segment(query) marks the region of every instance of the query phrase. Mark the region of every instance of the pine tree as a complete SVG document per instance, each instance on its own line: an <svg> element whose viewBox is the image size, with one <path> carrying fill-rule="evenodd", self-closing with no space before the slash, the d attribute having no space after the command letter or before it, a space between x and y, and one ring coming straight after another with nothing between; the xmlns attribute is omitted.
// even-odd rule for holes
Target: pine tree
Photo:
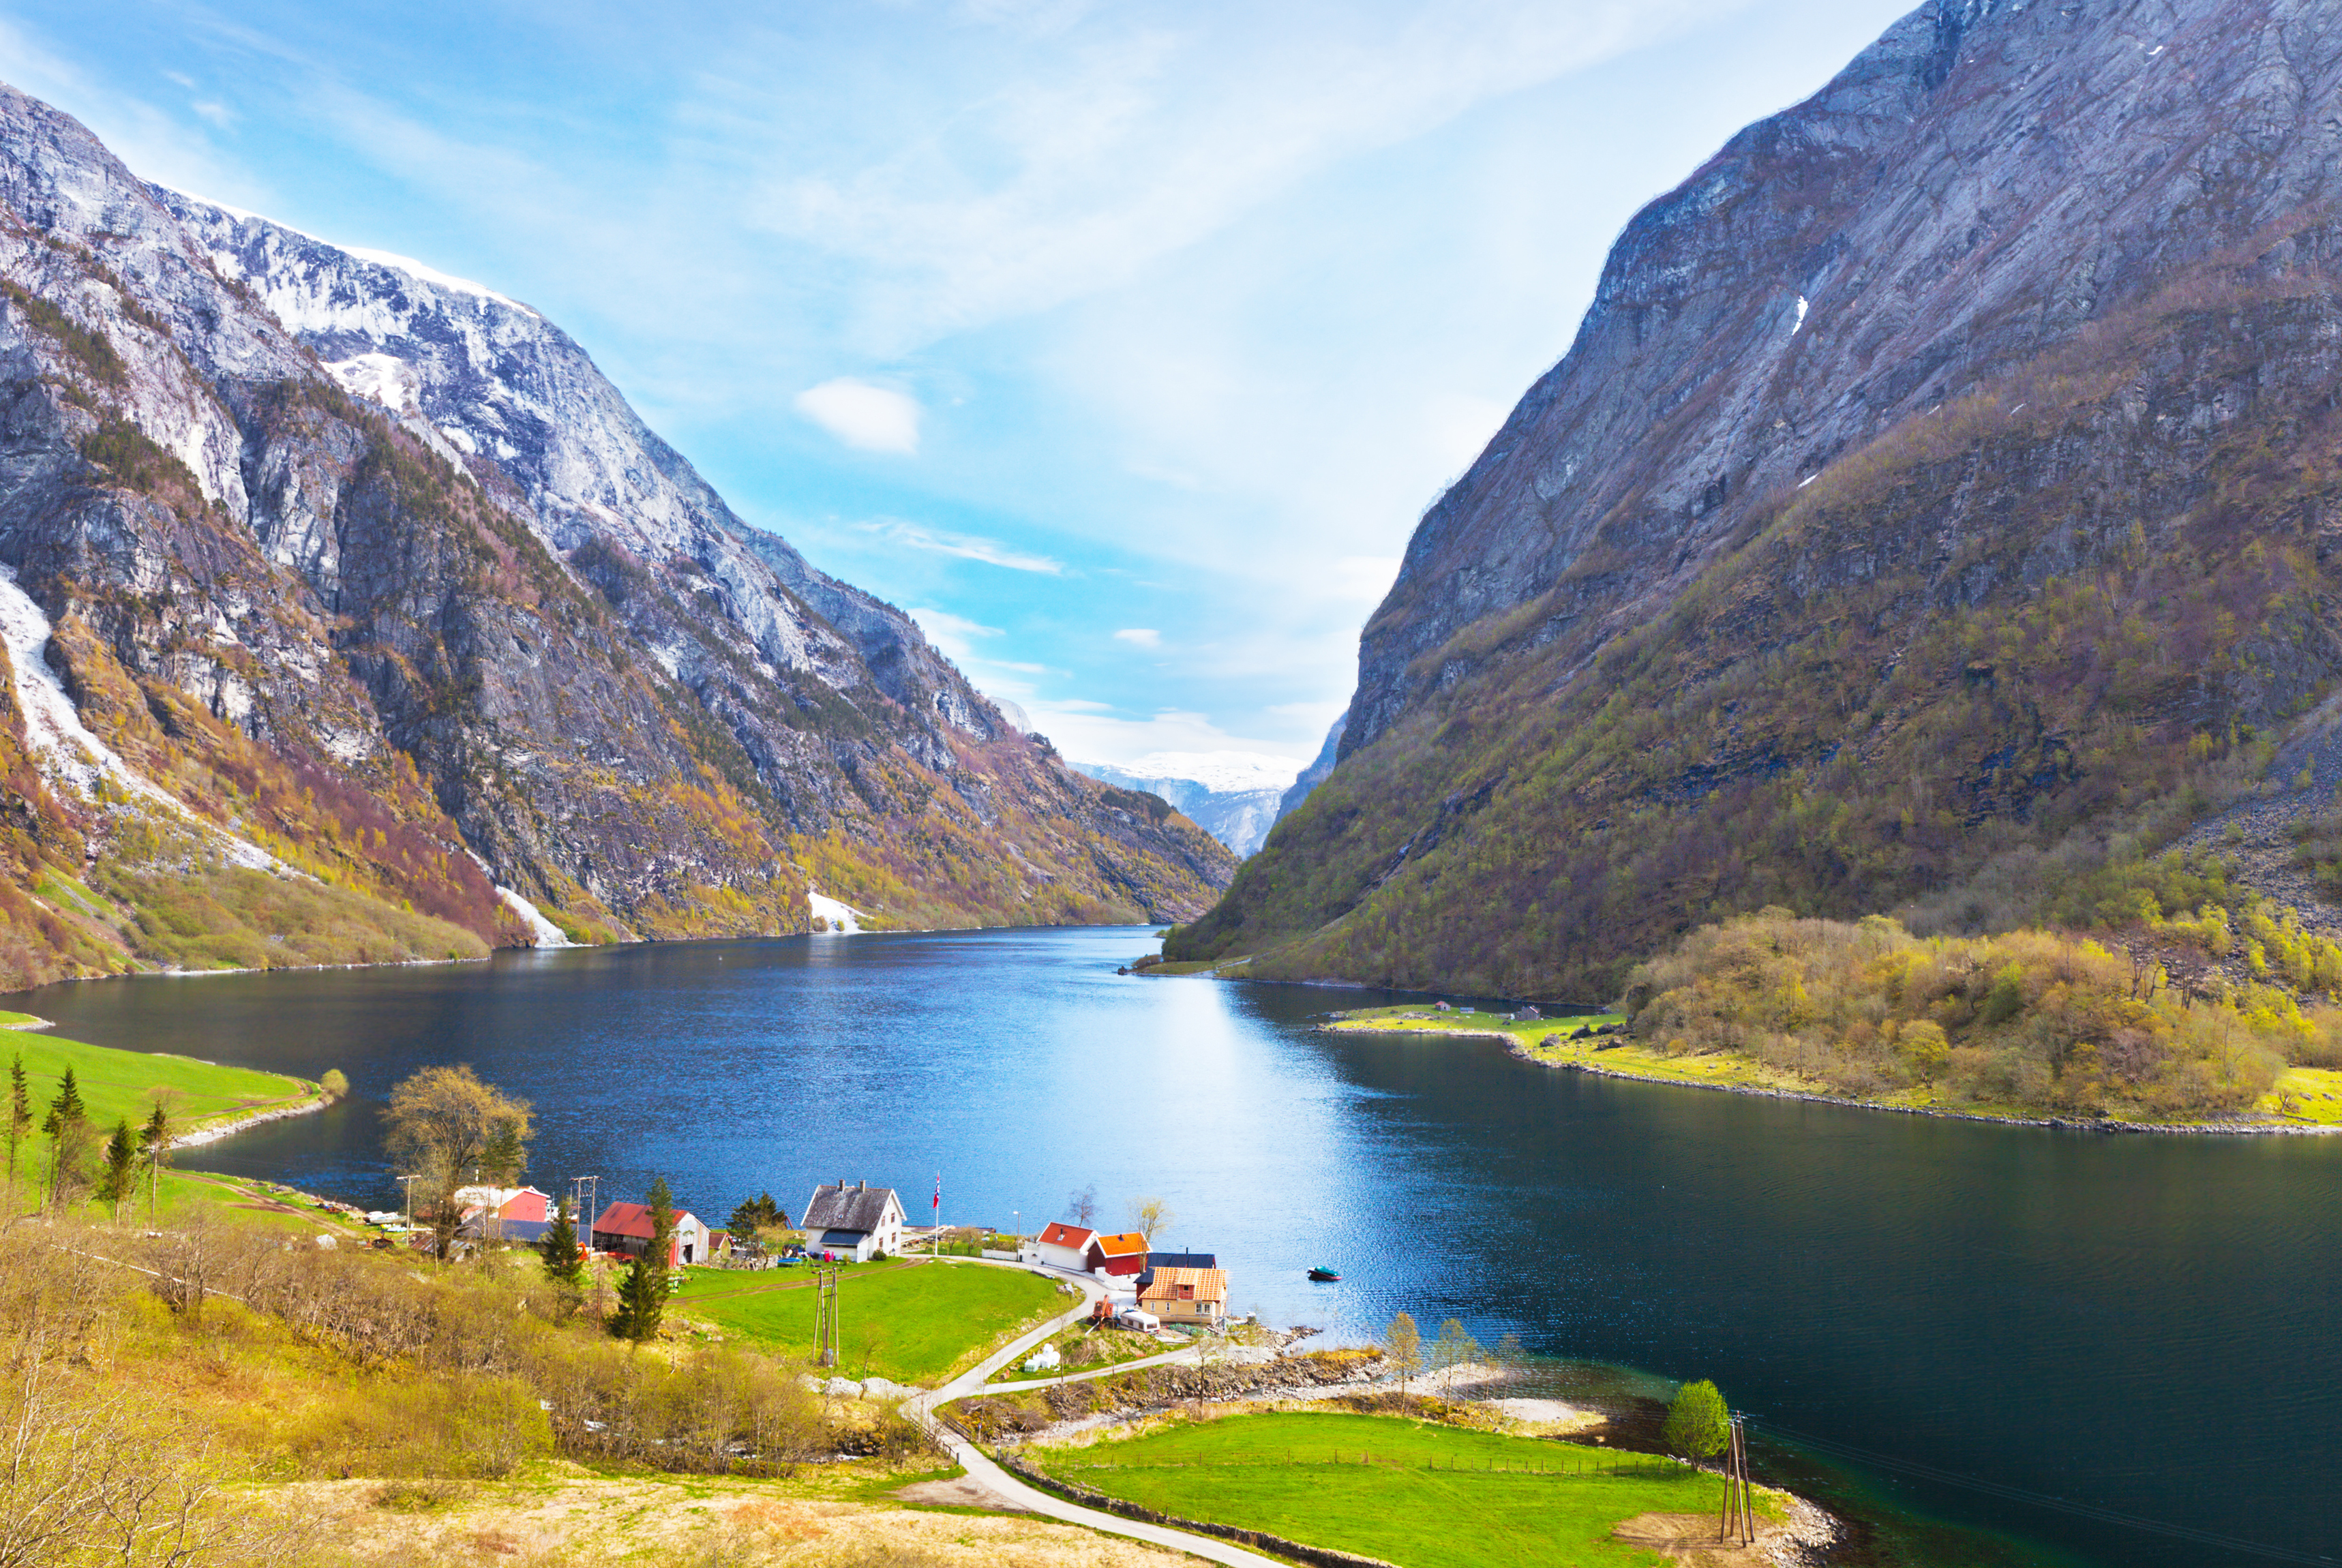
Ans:
<svg viewBox="0 0 2342 1568"><path fill-rule="evenodd" d="M158 1213L159 1173L167 1157L172 1140L169 1119L162 1100L158 1098L154 1104L149 1117L139 1134L140 1151L147 1170L150 1192L150 1224L155 1223Z"/></svg>
<svg viewBox="0 0 2342 1568"><path fill-rule="evenodd" d="M42 1127L51 1140L51 1195L54 1201L63 1202L67 1182L75 1175L86 1130L87 1115L73 1068L67 1065Z"/></svg>
<svg viewBox="0 0 2342 1568"><path fill-rule="evenodd" d="M659 1303L663 1305L668 1293L668 1274L674 1262L675 1213L672 1194L664 1176L655 1179L646 1199L652 1230L642 1256L651 1263Z"/></svg>
<svg viewBox="0 0 2342 1568"><path fill-rule="evenodd" d="M20 1050L14 1057L10 1072L10 1095L8 1134L9 1163L8 1192L11 1215L16 1212L19 1147L32 1129L34 1118L28 1081Z"/></svg>
<svg viewBox="0 0 2342 1568"><path fill-rule="evenodd" d="M565 1203L556 1203L551 1224L539 1243L538 1250L546 1276L556 1284L582 1290L584 1280L583 1256L575 1223Z"/></svg>
<svg viewBox="0 0 2342 1568"><path fill-rule="evenodd" d="M134 1194L137 1178L138 1146L127 1119L120 1119L105 1150L104 1172L100 1187L100 1196L109 1205L109 1218L118 1222L120 1207L125 1199Z"/></svg>
<svg viewBox="0 0 2342 1568"><path fill-rule="evenodd" d="M610 1332L616 1336L640 1343L657 1337L665 1299L665 1268L654 1267L647 1254L634 1258L620 1283L617 1310L610 1320Z"/></svg>

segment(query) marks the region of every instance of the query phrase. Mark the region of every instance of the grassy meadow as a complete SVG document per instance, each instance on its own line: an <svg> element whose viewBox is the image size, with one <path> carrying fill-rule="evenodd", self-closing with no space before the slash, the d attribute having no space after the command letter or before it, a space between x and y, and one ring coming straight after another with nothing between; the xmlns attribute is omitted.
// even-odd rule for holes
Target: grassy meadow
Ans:
<svg viewBox="0 0 2342 1568"><path fill-rule="evenodd" d="M1380 1416L1298 1413L1247 1414L1171 1425L1131 1440L1034 1454L1054 1476L1178 1516L1260 1530L1306 1544L1354 1552L1416 1568L1473 1568L1501 1562L1646 1567L1666 1560L1640 1546L1611 1539L1615 1526L1644 1513L1715 1515L1723 1494L1716 1478L1661 1459ZM1760 1509L1774 1513L1777 1505L1760 1496Z"/></svg>
<svg viewBox="0 0 2342 1568"><path fill-rule="evenodd" d="M28 1014L0 1014L0 1069L13 1057L21 1056L29 1080L36 1123L45 1114L66 1067L72 1068L93 1125L107 1132L122 1118L136 1126L147 1117L158 1090L168 1096L172 1119L182 1133L227 1118L306 1103L318 1094L315 1084L283 1075L212 1064L181 1055L126 1051L55 1037L44 1032L20 1027Z"/></svg>
<svg viewBox="0 0 2342 1568"><path fill-rule="evenodd" d="M1019 1269L945 1259L850 1265L840 1282L840 1374L856 1378L875 1374L906 1383L933 1384L1020 1328L1027 1327L1076 1304L1054 1283ZM810 1268L752 1273L695 1269L669 1305L675 1314L701 1319L764 1350L798 1357L811 1353L814 1343L815 1293Z"/></svg>

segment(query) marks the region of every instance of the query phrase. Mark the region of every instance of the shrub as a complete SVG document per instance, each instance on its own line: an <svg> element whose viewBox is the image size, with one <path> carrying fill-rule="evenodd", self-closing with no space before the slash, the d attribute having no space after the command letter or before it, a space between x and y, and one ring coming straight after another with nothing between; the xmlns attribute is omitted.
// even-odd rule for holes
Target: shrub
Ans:
<svg viewBox="0 0 2342 1568"><path fill-rule="evenodd" d="M1805 919L1773 908L1698 930L1633 974L1628 994L1636 1032L1672 1054L1738 1051L1853 1097L1940 1080L1948 1097L1975 1104L2069 1114L2195 1115L2241 1111L2267 1091L2287 1060L2317 1061L2342 1053L2342 1014L2325 1007L2305 1013L2289 990L2256 984L2221 995L2188 995L2174 990L2161 966L2068 934L2027 929L1987 937L1915 937L1893 920L1874 916L1857 924ZM2246 919L2281 945L2298 934L2297 921L2274 922L2256 907Z"/></svg>

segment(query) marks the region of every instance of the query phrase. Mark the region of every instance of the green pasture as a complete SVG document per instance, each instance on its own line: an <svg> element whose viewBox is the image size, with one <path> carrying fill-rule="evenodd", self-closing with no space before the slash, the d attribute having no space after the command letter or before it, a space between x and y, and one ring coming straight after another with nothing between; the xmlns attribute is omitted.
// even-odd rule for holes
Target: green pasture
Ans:
<svg viewBox="0 0 2342 1568"><path fill-rule="evenodd" d="M22 1058L29 1082L36 1124L45 1114L65 1068L72 1067L92 1124L107 1132L122 1118L137 1127L149 1115L157 1090L169 1093L172 1122L182 1132L220 1118L305 1102L316 1094L315 1085L279 1074L209 1064L190 1057L115 1049L55 1037L41 1031L0 1027L0 1073L15 1056ZM22 1021L24 1014L0 1015L0 1024Z"/></svg>
<svg viewBox="0 0 2342 1568"><path fill-rule="evenodd" d="M944 1259L850 1266L840 1281L840 1375L856 1378L877 1374L901 1383L932 1385L1011 1335L1076 1303L1049 1281L1020 1269ZM810 1267L756 1273L696 1269L671 1302L671 1311L706 1321L726 1332L786 1354L807 1355L814 1347L815 1298Z"/></svg>
<svg viewBox="0 0 2342 1568"><path fill-rule="evenodd" d="M1722 1503L1721 1481L1668 1460L1387 1417L1329 1413L1262 1413L1176 1424L1136 1439L1067 1451L1027 1451L1056 1476L1172 1514L1266 1532L1309 1545L1363 1553L1412 1568L1479 1568L1493 1562L1659 1568L1664 1557L1610 1539L1615 1525L1644 1513L1715 1514ZM1760 1496L1759 1510L1774 1513L1777 1505Z"/></svg>

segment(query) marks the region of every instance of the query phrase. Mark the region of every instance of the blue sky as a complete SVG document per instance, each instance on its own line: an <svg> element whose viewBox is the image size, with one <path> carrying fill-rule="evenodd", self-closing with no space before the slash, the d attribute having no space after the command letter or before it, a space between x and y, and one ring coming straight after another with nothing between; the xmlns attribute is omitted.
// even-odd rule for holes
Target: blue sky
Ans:
<svg viewBox="0 0 2342 1568"><path fill-rule="evenodd" d="M1284 0L1279 5L1086 0L813 0L805 4L205 5L29 0L0 7L0 75L80 116L140 174L338 242L402 253L528 302L565 326L749 522L784 533L819 565L916 613L941 646L1078 759L1230 750L1306 761L1353 685L1356 632L1387 585L1415 521L1567 344L1618 227L1745 123L1806 96L1907 6L1859 0Z"/></svg>

